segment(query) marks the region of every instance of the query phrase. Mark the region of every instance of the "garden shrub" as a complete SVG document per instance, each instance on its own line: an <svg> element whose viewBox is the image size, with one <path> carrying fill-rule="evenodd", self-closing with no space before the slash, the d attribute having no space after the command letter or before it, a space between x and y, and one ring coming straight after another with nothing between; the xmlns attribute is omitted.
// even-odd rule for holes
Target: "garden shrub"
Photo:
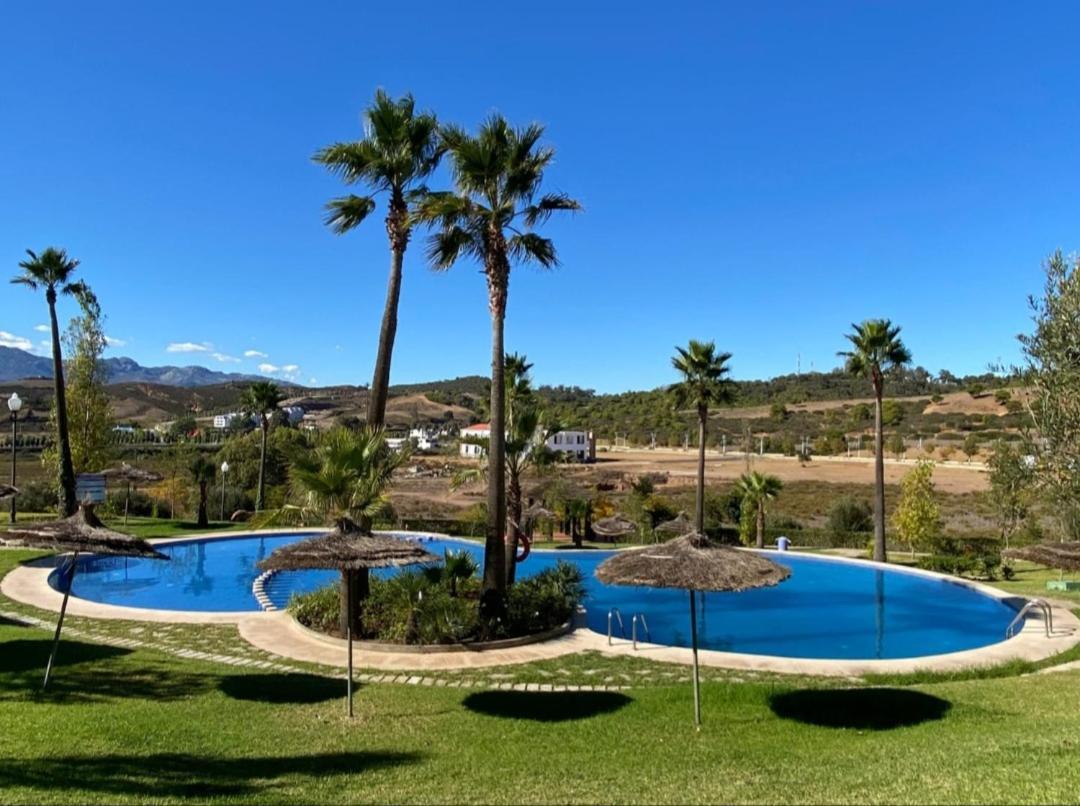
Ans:
<svg viewBox="0 0 1080 806"><path fill-rule="evenodd" d="M933 542L930 555L919 560L919 566L929 570L961 576L973 576L993 580L1002 564L1001 549L1000 543L996 538L980 537L949 537L943 536L936 538Z"/></svg>
<svg viewBox="0 0 1080 806"><path fill-rule="evenodd" d="M57 485L43 481L33 481L19 485L20 492L16 498L17 508L21 512L48 513L52 514L57 512L59 507L59 495Z"/></svg>
<svg viewBox="0 0 1080 806"><path fill-rule="evenodd" d="M873 511L869 502L857 499L851 496L841 496L834 501L828 513L828 527L833 533L846 534L873 531Z"/></svg>

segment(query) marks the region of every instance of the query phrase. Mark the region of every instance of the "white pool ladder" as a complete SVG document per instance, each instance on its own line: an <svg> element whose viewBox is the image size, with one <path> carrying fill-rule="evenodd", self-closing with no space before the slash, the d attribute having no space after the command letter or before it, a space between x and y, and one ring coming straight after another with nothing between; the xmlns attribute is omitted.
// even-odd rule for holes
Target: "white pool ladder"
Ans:
<svg viewBox="0 0 1080 806"><path fill-rule="evenodd" d="M1018 624L1021 629L1028 612L1037 608L1041 610L1043 614L1043 621L1045 632L1047 638L1051 637L1053 630L1053 622L1052 609L1050 605L1045 599L1038 598L1028 599L1006 629L1005 634L1006 639L1011 638L1015 633Z"/></svg>
<svg viewBox="0 0 1080 806"><path fill-rule="evenodd" d="M645 640L647 641L651 640L648 625L644 613L635 613L632 617L632 634L633 648L637 651L638 645L637 629L639 620L644 630Z"/></svg>
<svg viewBox="0 0 1080 806"><path fill-rule="evenodd" d="M608 646L612 645L613 629L613 620L617 620L619 627L621 637L625 639L625 629L622 617L619 608L615 607L608 610L607 619L607 634Z"/></svg>

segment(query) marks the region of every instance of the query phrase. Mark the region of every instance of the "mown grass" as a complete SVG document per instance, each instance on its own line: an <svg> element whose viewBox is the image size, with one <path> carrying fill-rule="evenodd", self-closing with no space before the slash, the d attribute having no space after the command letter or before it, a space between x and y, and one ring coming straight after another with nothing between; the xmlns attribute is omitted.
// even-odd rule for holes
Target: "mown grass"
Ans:
<svg viewBox="0 0 1080 806"><path fill-rule="evenodd" d="M1061 706L1080 697L1080 673L928 685L915 688L801 688L788 683L705 683L703 730L694 732L687 686L593 693L469 692L453 689L380 685L358 687L355 719L344 717L340 682L314 676L253 673L173 658L143 650L131 652L72 641L67 644L50 693L36 691L49 637L39 632L0 624L0 802L481 802L485 803L614 802L948 802L1057 802L1076 799L1080 778L1075 760L1080 741L1080 711Z"/></svg>

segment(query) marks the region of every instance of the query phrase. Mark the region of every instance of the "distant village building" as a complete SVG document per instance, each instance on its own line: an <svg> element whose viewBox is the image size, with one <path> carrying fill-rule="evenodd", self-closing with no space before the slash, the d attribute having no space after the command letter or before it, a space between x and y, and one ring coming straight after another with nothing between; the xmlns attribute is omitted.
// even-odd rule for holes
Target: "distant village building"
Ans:
<svg viewBox="0 0 1080 806"><path fill-rule="evenodd" d="M562 430L547 438L546 445L549 450L565 454L579 462L594 462L596 457L596 440L593 432L578 430ZM491 433L490 424L485 423L470 426L461 430L460 456L474 458L482 456L485 452L483 446L466 441L466 438L487 439Z"/></svg>
<svg viewBox="0 0 1080 806"><path fill-rule="evenodd" d="M289 424L295 424L299 422L303 419L305 411L303 407L297 406L289 406L287 407L283 407L281 410L288 420Z"/></svg>
<svg viewBox="0 0 1080 806"><path fill-rule="evenodd" d="M215 415L213 419L213 427L217 429L225 429L230 428L232 424L237 418L243 416L239 413L235 412L230 412L230 413Z"/></svg>
<svg viewBox="0 0 1080 806"><path fill-rule="evenodd" d="M439 444L438 438L439 434L437 430L429 428L412 428L409 433L409 438L415 447L420 450L425 451L434 450L438 448Z"/></svg>

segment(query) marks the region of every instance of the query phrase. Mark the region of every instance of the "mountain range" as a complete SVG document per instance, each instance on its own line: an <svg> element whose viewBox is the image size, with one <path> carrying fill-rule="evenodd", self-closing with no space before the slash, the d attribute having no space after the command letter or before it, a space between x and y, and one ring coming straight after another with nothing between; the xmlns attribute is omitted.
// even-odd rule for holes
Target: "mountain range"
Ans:
<svg viewBox="0 0 1080 806"><path fill-rule="evenodd" d="M182 387L199 387L235 381L262 380L264 376L250 374L221 372L198 366L172 366L144 367L130 357L104 358L109 383L150 383ZM33 378L52 378L52 359L15 348L0 346L0 381L10 381ZM289 384L276 380L284 386Z"/></svg>

